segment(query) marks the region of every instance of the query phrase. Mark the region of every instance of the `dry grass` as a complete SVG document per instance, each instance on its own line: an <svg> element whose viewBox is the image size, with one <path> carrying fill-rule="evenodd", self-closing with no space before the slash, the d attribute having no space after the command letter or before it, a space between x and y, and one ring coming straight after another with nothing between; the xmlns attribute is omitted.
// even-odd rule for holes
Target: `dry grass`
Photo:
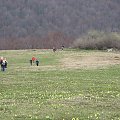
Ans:
<svg viewBox="0 0 120 120"><path fill-rule="evenodd" d="M76 55L77 54L72 54L68 56L69 55L64 56L64 57L61 61L61 66L67 68L71 68L73 69L78 68L82 69L89 68L93 68L106 67L112 65L120 64L120 54L112 53L99 52L95 53L90 53L85 55L84 53L80 53Z"/></svg>

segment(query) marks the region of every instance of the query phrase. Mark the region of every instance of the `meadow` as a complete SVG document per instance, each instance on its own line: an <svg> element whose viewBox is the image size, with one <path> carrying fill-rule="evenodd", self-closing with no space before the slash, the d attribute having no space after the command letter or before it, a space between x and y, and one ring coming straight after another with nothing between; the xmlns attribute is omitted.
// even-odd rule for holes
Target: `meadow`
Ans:
<svg viewBox="0 0 120 120"><path fill-rule="evenodd" d="M0 120L120 120L120 52L112 52L89 50L81 50L67 49L63 51L59 50L54 53L53 54L52 50L39 49L35 50L0 50L0 56L6 57L8 62L8 69L4 72L0 71ZM33 56L37 57L40 61L39 67L34 64L31 67L29 61Z"/></svg>

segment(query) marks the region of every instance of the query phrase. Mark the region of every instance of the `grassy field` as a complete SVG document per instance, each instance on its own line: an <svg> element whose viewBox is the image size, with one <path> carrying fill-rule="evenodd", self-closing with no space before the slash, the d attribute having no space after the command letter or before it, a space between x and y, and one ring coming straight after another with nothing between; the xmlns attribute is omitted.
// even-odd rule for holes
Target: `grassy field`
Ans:
<svg viewBox="0 0 120 120"><path fill-rule="evenodd" d="M12 50L10 51L0 51L0 56L6 57L8 61L8 69L4 72L0 71L0 120L120 120L120 53L118 52L108 53L104 51L85 51L72 50L58 51L54 53L50 50ZM29 61L33 55L40 60L40 66L36 66L34 63L31 67Z"/></svg>

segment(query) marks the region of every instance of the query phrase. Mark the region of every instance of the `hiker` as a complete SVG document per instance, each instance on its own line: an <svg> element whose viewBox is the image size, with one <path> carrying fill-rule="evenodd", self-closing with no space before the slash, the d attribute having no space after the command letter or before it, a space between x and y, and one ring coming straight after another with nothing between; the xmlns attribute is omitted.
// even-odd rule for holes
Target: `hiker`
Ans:
<svg viewBox="0 0 120 120"><path fill-rule="evenodd" d="M5 71L5 61L4 59L1 65L1 70L4 71Z"/></svg>
<svg viewBox="0 0 120 120"><path fill-rule="evenodd" d="M61 48L62 51L64 49L64 45L62 45Z"/></svg>
<svg viewBox="0 0 120 120"><path fill-rule="evenodd" d="M36 59L33 55L32 60L33 64Z"/></svg>
<svg viewBox="0 0 120 120"><path fill-rule="evenodd" d="M36 65L39 66L39 61L40 60L36 59Z"/></svg>
<svg viewBox="0 0 120 120"><path fill-rule="evenodd" d="M3 57L0 57L0 60L1 70L2 72L2 69Z"/></svg>
<svg viewBox="0 0 120 120"><path fill-rule="evenodd" d="M6 59L6 58L1 57L0 60L1 67L1 71L5 71L7 67L7 63L8 63Z"/></svg>
<svg viewBox="0 0 120 120"><path fill-rule="evenodd" d="M5 64L5 68L7 68L7 63L8 63L6 59L7 58L4 58Z"/></svg>
<svg viewBox="0 0 120 120"><path fill-rule="evenodd" d="M32 59L30 59L30 63L32 67Z"/></svg>
<svg viewBox="0 0 120 120"><path fill-rule="evenodd" d="M4 57L0 57L0 64L2 64L3 58Z"/></svg>
<svg viewBox="0 0 120 120"><path fill-rule="evenodd" d="M57 51L56 50L55 46L54 48L53 46L53 52Z"/></svg>

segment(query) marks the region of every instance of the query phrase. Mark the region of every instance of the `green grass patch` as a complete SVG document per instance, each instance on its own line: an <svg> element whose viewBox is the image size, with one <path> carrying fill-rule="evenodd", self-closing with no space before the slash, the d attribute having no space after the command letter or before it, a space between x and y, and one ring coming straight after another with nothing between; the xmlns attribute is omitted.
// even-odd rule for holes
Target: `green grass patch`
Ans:
<svg viewBox="0 0 120 120"><path fill-rule="evenodd" d="M6 57L8 61L8 67L6 72L0 72L0 119L3 120L119 120L120 118L120 65L114 66L116 65L110 67L98 69L62 69L59 65L60 59L63 59L64 55L74 54L77 51L59 51L53 54L52 50L38 50L34 51L30 50L21 50L17 51L0 51L1 55ZM30 66L29 59L33 56L37 56L40 60L40 66ZM80 54L89 54L89 52L83 51L77 52ZM46 68L47 66L51 66L50 68Z"/></svg>

